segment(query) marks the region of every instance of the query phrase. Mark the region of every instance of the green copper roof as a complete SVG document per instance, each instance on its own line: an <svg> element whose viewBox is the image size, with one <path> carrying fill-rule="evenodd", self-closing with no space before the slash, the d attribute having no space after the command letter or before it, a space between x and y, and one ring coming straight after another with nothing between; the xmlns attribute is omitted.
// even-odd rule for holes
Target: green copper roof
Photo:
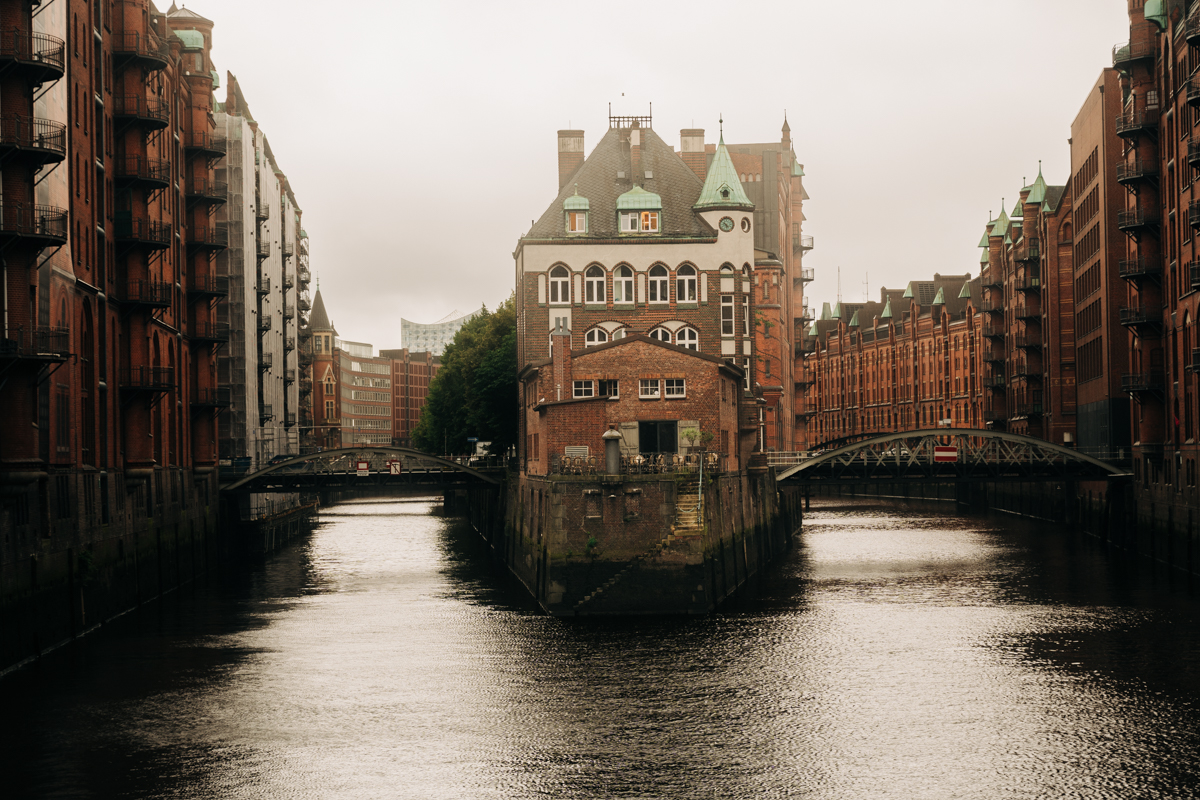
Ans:
<svg viewBox="0 0 1200 800"><path fill-rule="evenodd" d="M981 253L980 263L986 265L989 261L989 251L983 250Z"/></svg>
<svg viewBox="0 0 1200 800"><path fill-rule="evenodd" d="M823 302L822 312L820 319L823 321L828 321L832 319L831 307L829 302Z"/></svg>
<svg viewBox="0 0 1200 800"><path fill-rule="evenodd" d="M993 225L989 236L1005 236L1008 232L1010 221L1006 212L1002 209L1001 213Z"/></svg>
<svg viewBox="0 0 1200 800"><path fill-rule="evenodd" d="M978 247L988 247L988 230L985 229L985 231L980 240Z"/></svg>
<svg viewBox="0 0 1200 800"><path fill-rule="evenodd" d="M218 72L212 69L211 74L214 89L220 87L220 80Z"/></svg>
<svg viewBox="0 0 1200 800"><path fill-rule="evenodd" d="M1144 15L1146 20L1152 22L1158 26L1161 31L1165 31L1167 27L1167 16L1164 9L1164 4L1163 0L1146 0L1144 7Z"/></svg>
<svg viewBox="0 0 1200 800"><path fill-rule="evenodd" d="M809 326L808 337L811 338L817 338L818 335L816 327L815 322ZM826 308L828 305L826 303Z"/></svg>
<svg viewBox="0 0 1200 800"><path fill-rule="evenodd" d="M648 191L639 186L635 186L630 190L619 196L617 200L617 210L658 210L662 208L662 201L659 195Z"/></svg>
<svg viewBox="0 0 1200 800"><path fill-rule="evenodd" d="M943 288L940 286L933 301L933 305L945 305L945 298Z"/></svg>
<svg viewBox="0 0 1200 800"><path fill-rule="evenodd" d="M890 298L888 298L885 304L885 306L880 316L880 319L891 319L893 315L890 302Z"/></svg>
<svg viewBox="0 0 1200 800"><path fill-rule="evenodd" d="M564 210L569 211L587 211L591 208L588 199L578 194L578 185L576 185L574 195L570 196L564 201L563 206ZM619 200L617 208L621 208ZM659 206L655 206L655 208L661 207L661 203ZM652 196L658 197L656 194Z"/></svg>
<svg viewBox="0 0 1200 800"><path fill-rule="evenodd" d="M203 34L198 31L192 30L180 30L173 33L183 41L185 49L203 49L204 43L204 39Z"/></svg>
<svg viewBox="0 0 1200 800"><path fill-rule="evenodd" d="M1029 194L1026 199L1025 203L1043 203L1045 199L1046 184L1042 175L1041 167L1039 164L1039 172L1037 178L1031 186Z"/></svg>
<svg viewBox="0 0 1200 800"><path fill-rule="evenodd" d="M915 297L911 281L907 286L902 296L903 298L912 299Z"/></svg>
<svg viewBox="0 0 1200 800"><path fill-rule="evenodd" d="M835 305L832 313L830 319L841 319L841 306L840 302Z"/></svg>
<svg viewBox="0 0 1200 800"><path fill-rule="evenodd" d="M792 176L802 177L806 175L805 174L802 166L798 162L794 161L792 167Z"/></svg>
<svg viewBox="0 0 1200 800"><path fill-rule="evenodd" d="M860 327L859 316L859 311L855 311L849 323L848 322L848 327Z"/></svg>
<svg viewBox="0 0 1200 800"><path fill-rule="evenodd" d="M709 165L706 179L699 197L693 208L696 210L734 208L752 210L754 206L745 193L723 140L722 136L711 164Z"/></svg>
<svg viewBox="0 0 1200 800"><path fill-rule="evenodd" d="M1004 244L1012 244L1013 240L1010 233L1006 233L1005 236L1004 240Z"/></svg>
<svg viewBox="0 0 1200 800"><path fill-rule="evenodd" d="M971 295L970 290L970 282L968 281L964 283L964 284L958 296L959 299L970 299Z"/></svg>
<svg viewBox="0 0 1200 800"><path fill-rule="evenodd" d="M303 238L308 238L308 235L304 229L301 229L300 233L300 237Z"/></svg>
<svg viewBox="0 0 1200 800"><path fill-rule="evenodd" d="M1015 221L1023 217L1022 203L1018 200L1017 204L1014 207L1012 214L1013 220L1014 218L1014 224L1018 224Z"/></svg>

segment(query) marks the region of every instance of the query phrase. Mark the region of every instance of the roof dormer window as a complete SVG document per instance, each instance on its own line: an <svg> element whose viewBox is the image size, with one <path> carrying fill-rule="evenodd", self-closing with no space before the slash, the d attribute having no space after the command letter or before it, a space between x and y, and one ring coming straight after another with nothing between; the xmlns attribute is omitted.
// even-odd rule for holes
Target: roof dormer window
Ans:
<svg viewBox="0 0 1200 800"><path fill-rule="evenodd" d="M578 185L575 186L575 194L567 198L563 204L566 228L567 234L585 234L588 230L588 216L590 205L587 198L578 195Z"/></svg>
<svg viewBox="0 0 1200 800"><path fill-rule="evenodd" d="M619 220L619 229L621 233L658 233L660 229L662 204L660 196L635 185L634 188L620 196L617 201L617 209Z"/></svg>
<svg viewBox="0 0 1200 800"><path fill-rule="evenodd" d="M567 212L567 233L587 233L587 213L582 211Z"/></svg>

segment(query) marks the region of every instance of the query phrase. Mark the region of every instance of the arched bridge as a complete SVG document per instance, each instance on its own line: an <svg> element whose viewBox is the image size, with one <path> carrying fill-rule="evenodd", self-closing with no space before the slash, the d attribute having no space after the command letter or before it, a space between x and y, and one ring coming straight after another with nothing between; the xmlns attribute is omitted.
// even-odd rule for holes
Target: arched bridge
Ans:
<svg viewBox="0 0 1200 800"><path fill-rule="evenodd" d="M409 448L386 446L369 446L333 449L289 458L243 476L221 487L224 492L266 493L332 490L381 486L425 485L442 487L475 483L501 484L502 464L480 468L435 456Z"/></svg>
<svg viewBox="0 0 1200 800"><path fill-rule="evenodd" d="M816 455L777 472L777 480L782 483L943 481L956 482L986 481L1129 480L1133 475L1117 466L1043 440L1010 433L980 429L939 428L877 435Z"/></svg>

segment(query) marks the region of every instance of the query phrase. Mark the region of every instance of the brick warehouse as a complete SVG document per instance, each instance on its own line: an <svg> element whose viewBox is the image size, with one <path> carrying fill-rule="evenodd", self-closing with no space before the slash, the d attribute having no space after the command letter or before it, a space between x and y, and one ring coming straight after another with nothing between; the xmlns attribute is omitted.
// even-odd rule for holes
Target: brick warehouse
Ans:
<svg viewBox="0 0 1200 800"><path fill-rule="evenodd" d="M226 138L214 122L218 78L210 59L213 22L187 9L160 10L147 0L65 0L55 3L0 0L0 176L0 243L5 327L0 345L0 404L11 421L0 433L1 627L15 632L0 655L2 666L35 652L181 582L204 566L215 547L219 410L228 405L229 387L217 383L216 356L235 333L216 316L217 302L229 292L228 278L216 269L217 256L228 246L228 228L216 218L226 199L217 171L224 163Z"/></svg>

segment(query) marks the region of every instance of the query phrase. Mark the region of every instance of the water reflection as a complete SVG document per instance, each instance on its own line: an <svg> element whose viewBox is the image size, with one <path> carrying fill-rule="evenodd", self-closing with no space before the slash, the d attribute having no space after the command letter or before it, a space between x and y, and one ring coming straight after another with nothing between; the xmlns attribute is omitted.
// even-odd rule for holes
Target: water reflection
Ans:
<svg viewBox="0 0 1200 800"><path fill-rule="evenodd" d="M110 632L0 683L5 719L26 721L0 733L0 744L15 766L15 796L528 798L661 797L980 798L1193 796L1197 743L1197 605L1185 590L1157 584L1145 570L1072 535L1007 519L956 517L944 507L825 503L810 514L802 540L753 596L709 618L562 621L546 618L489 563L475 534L418 502L363 502L328 509L317 532L254 573L235 575L123 621Z"/></svg>

